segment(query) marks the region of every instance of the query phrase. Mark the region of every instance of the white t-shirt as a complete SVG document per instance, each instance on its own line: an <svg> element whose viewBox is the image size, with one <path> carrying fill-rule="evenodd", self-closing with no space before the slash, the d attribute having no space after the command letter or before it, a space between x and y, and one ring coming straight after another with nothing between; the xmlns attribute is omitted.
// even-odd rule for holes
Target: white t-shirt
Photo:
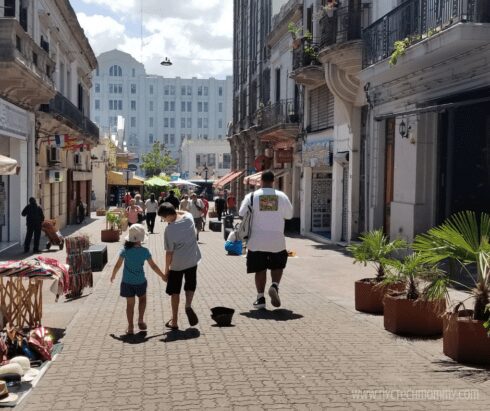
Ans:
<svg viewBox="0 0 490 411"><path fill-rule="evenodd" d="M284 220L293 218L293 208L289 199L283 192L272 188L264 188L255 191L255 192L246 196L240 206L239 215L243 217L246 213L247 207L250 203L250 196L253 195L253 215L251 235L247 244L247 248L252 251L279 252L285 250L286 246L284 232Z"/></svg>
<svg viewBox="0 0 490 411"><path fill-rule="evenodd" d="M158 201L155 200L153 203L149 198L145 203L147 213L156 213L158 210Z"/></svg>

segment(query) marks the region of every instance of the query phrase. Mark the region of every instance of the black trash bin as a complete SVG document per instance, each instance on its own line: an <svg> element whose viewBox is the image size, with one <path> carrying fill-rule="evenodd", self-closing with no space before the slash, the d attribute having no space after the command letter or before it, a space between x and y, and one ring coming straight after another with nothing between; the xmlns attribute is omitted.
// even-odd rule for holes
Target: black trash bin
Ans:
<svg viewBox="0 0 490 411"><path fill-rule="evenodd" d="M224 224L223 228L224 236L224 240L226 241L230 232L233 231L234 225L234 216L232 215L226 215L223 220Z"/></svg>

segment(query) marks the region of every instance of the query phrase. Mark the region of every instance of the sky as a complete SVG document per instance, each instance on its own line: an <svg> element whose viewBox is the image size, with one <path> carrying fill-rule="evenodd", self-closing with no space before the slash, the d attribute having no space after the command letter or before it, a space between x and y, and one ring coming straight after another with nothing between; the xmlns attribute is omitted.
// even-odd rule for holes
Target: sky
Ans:
<svg viewBox="0 0 490 411"><path fill-rule="evenodd" d="M72 5L96 55L115 48L128 53L145 65L147 74L153 74L169 77L193 78L191 77L224 79L228 75L232 75L233 11L233 0L70 0ZM167 56L172 62L173 66L161 66L160 63Z"/></svg>

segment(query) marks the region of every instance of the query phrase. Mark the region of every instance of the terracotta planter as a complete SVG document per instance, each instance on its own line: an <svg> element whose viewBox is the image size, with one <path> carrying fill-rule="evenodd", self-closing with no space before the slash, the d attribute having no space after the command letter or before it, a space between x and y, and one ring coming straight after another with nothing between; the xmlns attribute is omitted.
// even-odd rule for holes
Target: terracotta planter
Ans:
<svg viewBox="0 0 490 411"><path fill-rule="evenodd" d="M118 242L120 237L119 230L114 230L109 229L105 230L101 230L101 241L104 242Z"/></svg>
<svg viewBox="0 0 490 411"><path fill-rule="evenodd" d="M102 209L98 209L97 211L96 209L96 216L105 216L106 214L106 210Z"/></svg>
<svg viewBox="0 0 490 411"><path fill-rule="evenodd" d="M374 286L378 284L372 279L363 279L355 282L355 309L358 311L375 314L383 314L383 298L387 291L403 291L405 287L405 283L398 283L387 286Z"/></svg>
<svg viewBox="0 0 490 411"><path fill-rule="evenodd" d="M446 313L443 318L443 351L445 355L460 363L465 363L485 365L490 364L490 337L487 336L487 331L483 326L483 321L472 320L473 310L463 310L456 313Z"/></svg>
<svg viewBox="0 0 490 411"><path fill-rule="evenodd" d="M445 300L432 301L414 300L408 300L405 294L398 296L387 294L384 297L384 325L385 329L395 334L417 336L434 336L442 334L443 324L442 317L446 308L446 304Z"/></svg>

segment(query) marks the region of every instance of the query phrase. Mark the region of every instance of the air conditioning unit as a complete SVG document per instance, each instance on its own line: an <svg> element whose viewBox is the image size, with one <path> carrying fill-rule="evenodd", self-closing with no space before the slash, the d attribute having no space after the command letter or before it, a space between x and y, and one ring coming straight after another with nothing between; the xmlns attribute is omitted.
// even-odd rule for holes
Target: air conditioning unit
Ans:
<svg viewBox="0 0 490 411"><path fill-rule="evenodd" d="M60 158L60 154L61 150L59 148L55 147L49 147L48 150L48 162L51 163L59 163L61 162Z"/></svg>
<svg viewBox="0 0 490 411"><path fill-rule="evenodd" d="M63 180L63 172L60 170L48 170L47 173L47 177L49 183L60 182L64 181Z"/></svg>

